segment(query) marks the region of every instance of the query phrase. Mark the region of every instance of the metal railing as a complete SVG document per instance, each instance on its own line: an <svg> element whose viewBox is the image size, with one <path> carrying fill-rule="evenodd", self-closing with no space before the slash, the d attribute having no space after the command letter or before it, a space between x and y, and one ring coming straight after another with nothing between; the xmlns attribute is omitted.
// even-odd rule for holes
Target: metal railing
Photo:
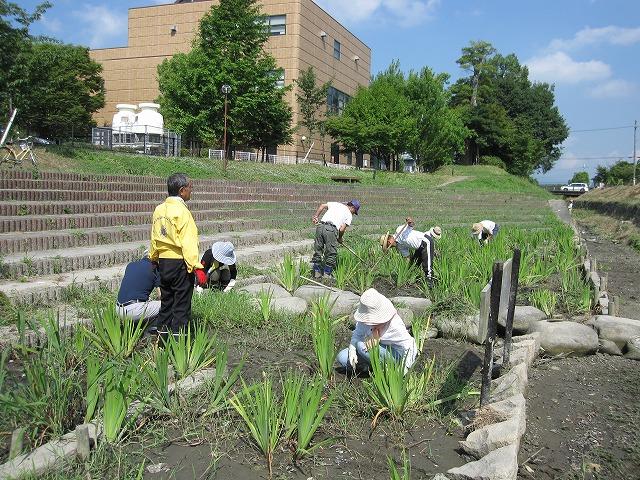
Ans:
<svg viewBox="0 0 640 480"><path fill-rule="evenodd" d="M266 162L269 163L284 165L310 164L321 165L325 165L322 160L306 158L306 160L303 158L292 156L283 156L270 154L266 156ZM231 155L231 158L236 161L260 162L261 158L257 153L253 152L234 151ZM224 156L223 150L209 149L208 152L208 158L216 160L222 160ZM356 166L345 164L327 163L327 167L344 170L354 169Z"/></svg>
<svg viewBox="0 0 640 480"><path fill-rule="evenodd" d="M91 142L95 147L110 149L121 149L132 150L138 153L150 155L157 155L171 157L175 157L180 156L181 142L181 135L175 132L163 129L162 133L158 133L159 128L150 126L138 125L135 128L127 127L115 129L108 127L94 127L92 130ZM139 131L140 127L144 127L144 131Z"/></svg>

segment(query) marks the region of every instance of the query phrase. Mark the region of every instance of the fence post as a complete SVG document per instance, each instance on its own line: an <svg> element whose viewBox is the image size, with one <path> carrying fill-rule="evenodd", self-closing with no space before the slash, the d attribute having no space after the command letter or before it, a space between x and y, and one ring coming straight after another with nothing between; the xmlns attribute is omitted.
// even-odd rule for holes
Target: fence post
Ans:
<svg viewBox="0 0 640 480"><path fill-rule="evenodd" d="M502 368L508 368L510 362L511 344L512 340L513 324L518 288L519 274L519 269L521 257L521 249L515 249L512 257L511 274L511 280L507 313L505 322L505 333Z"/></svg>
<svg viewBox="0 0 640 480"><path fill-rule="evenodd" d="M500 302L500 295L502 284L503 266L503 262L495 262L493 266L491 289L490 309L489 322L482 371L482 380L480 406L484 406L489 400L493 368L493 356Z"/></svg>

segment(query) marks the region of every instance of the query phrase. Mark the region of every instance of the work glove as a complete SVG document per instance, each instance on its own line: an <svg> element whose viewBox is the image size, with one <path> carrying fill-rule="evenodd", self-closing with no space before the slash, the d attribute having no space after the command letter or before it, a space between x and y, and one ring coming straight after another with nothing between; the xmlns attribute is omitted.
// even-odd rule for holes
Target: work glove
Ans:
<svg viewBox="0 0 640 480"><path fill-rule="evenodd" d="M199 286L203 287L206 285L207 281L207 276L203 269L197 269L195 270L196 284Z"/></svg>
<svg viewBox="0 0 640 480"><path fill-rule="evenodd" d="M199 295L203 295L201 294L205 291L204 290L202 287L198 286L196 286L195 289L196 294Z"/></svg>
<svg viewBox="0 0 640 480"><path fill-rule="evenodd" d="M358 360L356 348L354 345L350 344L348 348L348 362L351 367L351 368L355 370Z"/></svg>
<svg viewBox="0 0 640 480"><path fill-rule="evenodd" d="M237 280L233 279L231 280L230 280L229 284L224 288L223 292L226 293L230 291L235 285Z"/></svg>

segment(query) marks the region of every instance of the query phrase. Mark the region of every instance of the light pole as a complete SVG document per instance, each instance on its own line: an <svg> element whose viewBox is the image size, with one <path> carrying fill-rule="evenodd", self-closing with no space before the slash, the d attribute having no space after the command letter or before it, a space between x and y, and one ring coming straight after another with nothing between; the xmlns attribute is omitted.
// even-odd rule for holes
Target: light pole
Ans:
<svg viewBox="0 0 640 480"><path fill-rule="evenodd" d="M224 95L224 124L223 147L223 170L226 171L227 169L228 158L227 153L227 126L228 104L228 95L231 90L231 86L224 84L221 90Z"/></svg>
<svg viewBox="0 0 640 480"><path fill-rule="evenodd" d="M636 137L637 129L637 120L635 120L634 123L634 133L633 154L633 160L634 164L633 177L633 186L637 185L636 184L636 174L637 166L636 145L636 141L637 135Z"/></svg>

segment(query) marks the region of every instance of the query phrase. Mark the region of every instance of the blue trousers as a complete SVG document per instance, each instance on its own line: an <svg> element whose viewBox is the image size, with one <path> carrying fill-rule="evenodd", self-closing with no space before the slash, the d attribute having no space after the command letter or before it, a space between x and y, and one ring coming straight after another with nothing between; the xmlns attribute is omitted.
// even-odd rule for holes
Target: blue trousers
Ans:
<svg viewBox="0 0 640 480"><path fill-rule="evenodd" d="M369 368L371 362L369 353L367 350L364 342L361 341L356 343L356 351L358 359L357 365L365 369ZM403 359L403 353L394 349L391 347L380 344L379 347L380 357L383 361L387 356L391 356L399 361ZM336 358L337 362L343 367L350 367L348 360L348 347L339 352Z"/></svg>

